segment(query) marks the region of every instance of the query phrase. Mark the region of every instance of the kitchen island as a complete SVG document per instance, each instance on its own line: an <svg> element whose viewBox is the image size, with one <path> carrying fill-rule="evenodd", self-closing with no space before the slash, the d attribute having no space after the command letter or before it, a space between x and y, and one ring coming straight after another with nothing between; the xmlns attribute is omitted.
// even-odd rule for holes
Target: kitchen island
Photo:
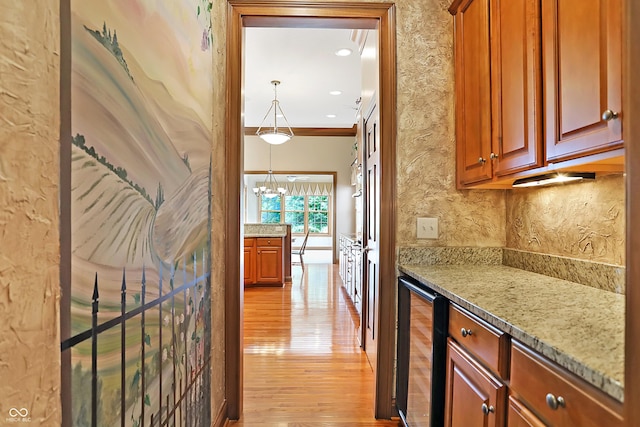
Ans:
<svg viewBox="0 0 640 427"><path fill-rule="evenodd" d="M287 282L291 282L291 226L287 224L244 224L244 287L255 286L282 286Z"/></svg>

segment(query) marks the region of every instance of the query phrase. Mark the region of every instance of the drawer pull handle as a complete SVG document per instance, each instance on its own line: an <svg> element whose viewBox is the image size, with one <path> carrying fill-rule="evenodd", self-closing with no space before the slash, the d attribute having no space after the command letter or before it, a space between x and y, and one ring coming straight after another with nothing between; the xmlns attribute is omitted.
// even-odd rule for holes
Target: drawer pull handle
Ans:
<svg viewBox="0 0 640 427"><path fill-rule="evenodd" d="M490 413L495 413L495 409L493 405L489 406L485 403L483 403L481 408L484 415L488 415Z"/></svg>
<svg viewBox="0 0 640 427"><path fill-rule="evenodd" d="M473 330L469 329L462 328L461 330L461 334L463 338L467 337L472 335L472 331Z"/></svg>
<svg viewBox="0 0 640 427"><path fill-rule="evenodd" d="M549 392L546 396L546 402L549 407L553 410L557 410L560 407L564 408L566 405L564 398L561 396L557 397L550 393Z"/></svg>

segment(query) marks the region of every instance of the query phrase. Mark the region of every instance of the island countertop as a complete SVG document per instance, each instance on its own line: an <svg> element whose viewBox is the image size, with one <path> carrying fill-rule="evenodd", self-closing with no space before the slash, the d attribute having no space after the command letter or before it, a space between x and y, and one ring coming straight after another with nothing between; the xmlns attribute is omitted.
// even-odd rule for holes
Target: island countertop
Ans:
<svg viewBox="0 0 640 427"><path fill-rule="evenodd" d="M283 224L264 224L261 223L257 224L244 224L244 237L248 238L261 237L268 237L279 238L287 236L287 227Z"/></svg>
<svg viewBox="0 0 640 427"><path fill-rule="evenodd" d="M624 329L625 297L621 295L572 282L502 265L399 265L399 270L480 317L603 391L619 401L624 401Z"/></svg>

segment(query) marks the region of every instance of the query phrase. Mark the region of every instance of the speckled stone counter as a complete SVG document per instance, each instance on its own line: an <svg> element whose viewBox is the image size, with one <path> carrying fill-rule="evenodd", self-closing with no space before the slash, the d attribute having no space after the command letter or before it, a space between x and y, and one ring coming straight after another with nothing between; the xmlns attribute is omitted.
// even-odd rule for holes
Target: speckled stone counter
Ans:
<svg viewBox="0 0 640 427"><path fill-rule="evenodd" d="M623 295L503 265L419 265L403 264L398 267L400 271L424 284L557 363L618 400L623 402L624 352L624 317L625 301Z"/></svg>
<svg viewBox="0 0 640 427"><path fill-rule="evenodd" d="M244 237L250 238L255 237L286 237L286 226L282 224L244 224Z"/></svg>

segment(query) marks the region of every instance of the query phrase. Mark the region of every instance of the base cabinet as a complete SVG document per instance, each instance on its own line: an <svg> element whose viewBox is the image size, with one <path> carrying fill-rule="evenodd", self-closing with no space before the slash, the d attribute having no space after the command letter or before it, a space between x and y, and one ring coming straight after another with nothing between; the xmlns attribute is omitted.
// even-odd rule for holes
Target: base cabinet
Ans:
<svg viewBox="0 0 640 427"><path fill-rule="evenodd" d="M513 396L509 396L507 426L510 427L546 427L546 424L541 420L520 401Z"/></svg>
<svg viewBox="0 0 640 427"><path fill-rule="evenodd" d="M500 380L481 365L461 347L454 341L449 338L447 350L447 383L445 399L445 427L471 427L475 426L498 427L504 425L506 413L505 409L506 387Z"/></svg>
<svg viewBox="0 0 640 427"><path fill-rule="evenodd" d="M562 369L521 344L514 341L511 352L511 378L510 385L511 393L517 397L528 408L539 416L539 420L544 420L544 424L561 427L579 426L584 427L619 427L623 425L621 414L622 406L596 388ZM516 426L521 424L512 424Z"/></svg>
<svg viewBox="0 0 640 427"><path fill-rule="evenodd" d="M255 239L251 238L244 238L244 285L253 284L256 282L256 254Z"/></svg>
<svg viewBox="0 0 640 427"><path fill-rule="evenodd" d="M353 303L358 313L361 314L363 309L362 270L362 259L361 244L345 236L340 236L339 242L340 254L340 263L339 272L346 292Z"/></svg>
<svg viewBox="0 0 640 427"><path fill-rule="evenodd" d="M280 286L284 284L283 269L284 264L283 249L283 238L277 237L260 237L256 238L245 238L245 274L244 285L265 285Z"/></svg>

